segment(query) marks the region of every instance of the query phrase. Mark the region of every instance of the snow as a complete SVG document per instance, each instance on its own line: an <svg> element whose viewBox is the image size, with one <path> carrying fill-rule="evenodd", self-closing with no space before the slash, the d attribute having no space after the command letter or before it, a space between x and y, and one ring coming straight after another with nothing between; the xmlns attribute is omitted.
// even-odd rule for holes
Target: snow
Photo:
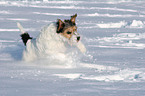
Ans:
<svg viewBox="0 0 145 96"><path fill-rule="evenodd" d="M145 94L145 26L145 0L78 0L12 0L1 0L0 3L0 96L144 96ZM25 48L20 37L20 33L17 27L17 22L20 22L22 24L26 31L28 31L32 37L36 37L39 33L42 27L46 25L56 21L58 19L69 19L72 14L73 16L76 12L78 15L77 20L78 32L82 36L81 40L85 45L87 49L87 53L83 54L73 47L68 50L67 56L54 54L47 59L43 58L32 62L26 62L22 60L22 53ZM57 57L61 58L61 60L55 58Z"/></svg>
<svg viewBox="0 0 145 96"><path fill-rule="evenodd" d="M98 24L96 25L100 28L120 28L126 26L126 22L122 21L118 22L120 23L112 23L102 24Z"/></svg>
<svg viewBox="0 0 145 96"><path fill-rule="evenodd" d="M102 38L98 37L92 40L93 39L91 39L87 41L91 42L100 43L98 44L94 44L89 46L107 47L110 48L108 47L115 48L133 48L140 49L144 49L145 45L144 43L134 42L137 40L141 40L145 38L145 34L143 33L122 33L118 34L113 34L113 36L111 37L104 37Z"/></svg>
<svg viewBox="0 0 145 96"><path fill-rule="evenodd" d="M108 23L98 24L96 25L100 28L125 28L123 27L128 28L143 28L145 25L142 21L133 20L132 22L128 22L122 21L114 23L112 22Z"/></svg>
<svg viewBox="0 0 145 96"><path fill-rule="evenodd" d="M135 28L139 27L140 28L144 27L144 23L141 21L133 20L133 21L130 26L130 27Z"/></svg>

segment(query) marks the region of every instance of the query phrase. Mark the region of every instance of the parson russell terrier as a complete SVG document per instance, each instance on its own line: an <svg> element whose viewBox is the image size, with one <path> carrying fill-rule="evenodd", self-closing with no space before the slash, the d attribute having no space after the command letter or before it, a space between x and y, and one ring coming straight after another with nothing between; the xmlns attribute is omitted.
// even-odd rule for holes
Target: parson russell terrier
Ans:
<svg viewBox="0 0 145 96"><path fill-rule="evenodd" d="M68 50L67 49L66 45L72 46L76 46L82 53L85 53L86 51L86 49L84 45L81 41L80 39L80 35L77 32L77 27L75 22L77 15L76 13L75 15L71 16L71 19L69 20L65 20L63 21L59 19L58 20L57 22L49 24L49 25L44 26L41 30L40 34L35 38L30 37L28 33L24 31L23 27L19 24L21 23L17 23L17 25L22 34L21 33L21 37L25 46L26 46L25 50L23 52L23 60L27 61L31 61L35 60L39 58L44 58L51 55L55 55L56 56L62 54L66 54L64 53Z"/></svg>

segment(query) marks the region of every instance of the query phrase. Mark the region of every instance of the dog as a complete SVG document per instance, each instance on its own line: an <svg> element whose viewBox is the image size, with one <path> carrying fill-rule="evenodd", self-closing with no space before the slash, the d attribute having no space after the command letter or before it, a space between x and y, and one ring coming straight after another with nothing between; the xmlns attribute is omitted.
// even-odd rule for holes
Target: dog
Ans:
<svg viewBox="0 0 145 96"><path fill-rule="evenodd" d="M81 41L80 35L77 32L76 20L77 14L76 14L72 16L71 15L71 19L62 21L61 19L58 19L57 22L50 23L49 25L44 26L39 34L36 38L30 37L30 35L26 32L24 30L21 24L19 23L17 23L17 25L20 31L21 31L21 35L20 35L23 42L26 47L24 51L23 50L23 55L22 57L24 61L33 61L39 58L44 58L50 56L60 56L57 58L62 58L60 57L64 56L64 55L67 50L66 44L67 45L74 46L80 50L80 52L85 53L86 51L86 49L84 45Z"/></svg>

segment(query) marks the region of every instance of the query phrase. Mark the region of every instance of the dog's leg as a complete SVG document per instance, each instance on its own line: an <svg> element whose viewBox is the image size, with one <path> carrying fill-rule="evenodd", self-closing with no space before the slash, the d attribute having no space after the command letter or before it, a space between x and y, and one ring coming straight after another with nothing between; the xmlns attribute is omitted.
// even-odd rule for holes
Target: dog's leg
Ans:
<svg viewBox="0 0 145 96"><path fill-rule="evenodd" d="M17 25L19 29L22 34L20 35L23 42L26 47L26 44L29 39L32 39L32 37L30 37L28 33L24 31L24 29L21 24L17 22Z"/></svg>
<svg viewBox="0 0 145 96"><path fill-rule="evenodd" d="M87 52L86 51L86 48L82 42L80 41L79 41L76 46L77 46L78 49L83 53Z"/></svg>
<svg viewBox="0 0 145 96"><path fill-rule="evenodd" d="M75 33L68 42L68 45L69 43L72 47L72 45L77 47L82 53L85 53L86 52L86 48L82 42L81 42L79 34L76 35Z"/></svg>

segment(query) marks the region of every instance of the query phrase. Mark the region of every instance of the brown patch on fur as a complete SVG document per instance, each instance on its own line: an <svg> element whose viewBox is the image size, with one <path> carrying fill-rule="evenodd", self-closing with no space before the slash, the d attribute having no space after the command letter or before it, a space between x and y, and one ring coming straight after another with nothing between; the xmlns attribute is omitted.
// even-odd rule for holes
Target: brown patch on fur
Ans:
<svg viewBox="0 0 145 96"><path fill-rule="evenodd" d="M71 22L74 23L75 23L75 22L77 15L76 13L75 15L71 16Z"/></svg>
<svg viewBox="0 0 145 96"><path fill-rule="evenodd" d="M58 18L57 26L58 24L57 29L57 33L59 33L63 30L64 24L64 22L59 19Z"/></svg>

